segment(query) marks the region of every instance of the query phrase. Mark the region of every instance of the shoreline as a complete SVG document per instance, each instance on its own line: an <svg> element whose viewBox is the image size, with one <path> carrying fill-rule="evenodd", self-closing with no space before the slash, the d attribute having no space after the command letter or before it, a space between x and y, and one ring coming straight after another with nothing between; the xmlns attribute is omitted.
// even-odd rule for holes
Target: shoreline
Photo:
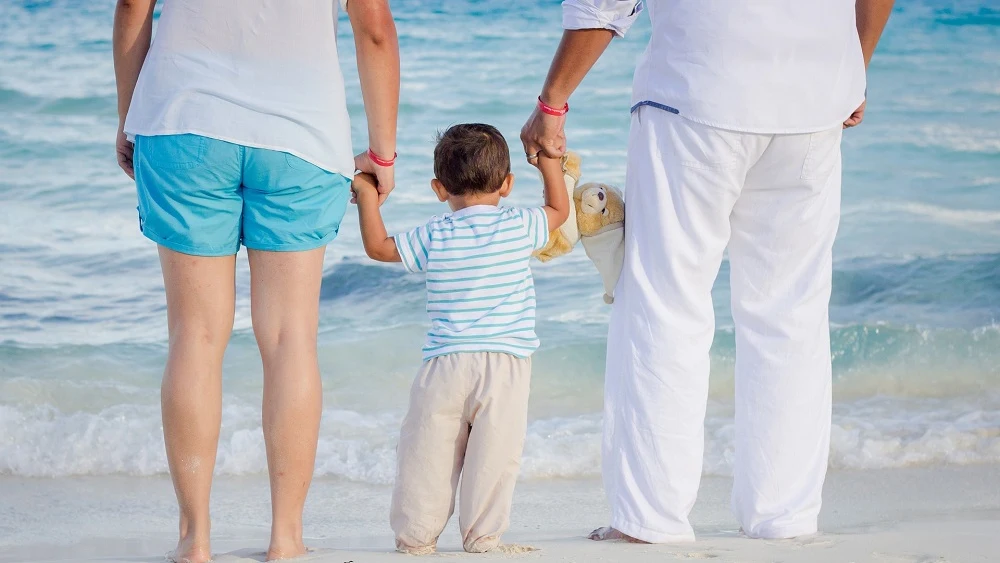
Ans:
<svg viewBox="0 0 1000 563"><path fill-rule="evenodd" d="M465 555L461 551L455 516L441 538L439 557L557 561L673 561L708 558L721 562L824 562L868 561L896 563L991 561L1000 555L1000 464L858 471L831 471L826 484L820 535L792 540L752 540L741 537L729 511L730 478L704 477L701 493L691 517L698 537L697 542L671 545L642 545L592 542L583 538L593 529L606 524L608 511L599 480L540 480L518 483L510 530L504 537L506 543L536 547L532 552ZM19 561L105 561L147 563L160 562L175 542L176 512L169 477L82 477L51 479L0 476L0 485L9 508L0 513L0 563ZM315 552L296 560L324 563L379 563L405 560L395 552L387 520L390 487L319 478L313 484L305 515L306 542ZM213 547L218 563L246 563L262 560L268 536L269 507L266 476L217 477L213 493Z"/></svg>

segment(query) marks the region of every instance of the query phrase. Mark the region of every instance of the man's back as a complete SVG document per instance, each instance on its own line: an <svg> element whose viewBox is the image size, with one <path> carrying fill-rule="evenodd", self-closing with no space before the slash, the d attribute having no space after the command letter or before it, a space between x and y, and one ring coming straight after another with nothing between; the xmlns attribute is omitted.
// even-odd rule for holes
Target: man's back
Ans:
<svg viewBox="0 0 1000 563"><path fill-rule="evenodd" d="M649 103L664 107L689 119L720 128L757 133L801 133L829 129L843 122L865 99L865 68L856 23L855 0L646 0L641 4L633 0L566 0L564 22L567 29L608 27L622 34L634 22L644 4L652 23L652 36L635 74L633 104Z"/></svg>

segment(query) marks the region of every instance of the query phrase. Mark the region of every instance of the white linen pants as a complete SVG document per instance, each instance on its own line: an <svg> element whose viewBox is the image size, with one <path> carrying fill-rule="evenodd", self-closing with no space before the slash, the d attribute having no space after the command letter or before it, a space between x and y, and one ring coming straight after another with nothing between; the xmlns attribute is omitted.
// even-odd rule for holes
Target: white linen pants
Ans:
<svg viewBox="0 0 1000 563"><path fill-rule="evenodd" d="M625 258L610 322L606 375L603 462L604 484L612 510L612 527L649 543L693 540L694 536L688 517L699 489L704 449L704 423L715 320L711 290L728 245L731 270L732 306L736 335L734 487L731 506L745 533L752 537L781 538L815 533L828 457L831 416L831 364L828 313L832 274L832 248L839 221L841 172L839 128L810 134L772 135L738 133L697 124L657 108L641 107L632 117L628 157Z"/></svg>
<svg viewBox="0 0 1000 563"><path fill-rule="evenodd" d="M461 490L459 524L465 551L478 553L489 551L497 547L504 532L508 529L513 493L519 470L527 426L527 412L532 360L503 353L476 352L442 355L425 362L411 388L409 409L403 422L397 452L398 469L391 504L390 525L395 534L397 550L413 554L431 553L454 510L461 474Z"/></svg>

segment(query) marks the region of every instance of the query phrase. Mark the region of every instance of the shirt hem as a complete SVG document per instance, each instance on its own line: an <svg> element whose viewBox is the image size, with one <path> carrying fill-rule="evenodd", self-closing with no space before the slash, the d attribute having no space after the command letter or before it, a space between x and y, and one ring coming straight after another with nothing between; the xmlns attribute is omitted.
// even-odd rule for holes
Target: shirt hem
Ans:
<svg viewBox="0 0 1000 563"><path fill-rule="evenodd" d="M251 142L232 137L208 132L192 128L188 128L157 130L139 130L128 127L125 131L128 138L134 142L134 136L157 136L191 134L198 135L221 141L248 147L276 151L292 155L312 164L325 171L334 174L338 174L352 182L354 176L341 172L339 167L325 163L294 149L262 143Z"/></svg>
<svg viewBox="0 0 1000 563"><path fill-rule="evenodd" d="M528 359L533 355L534 351L527 353L518 353L502 347L495 347L483 346L474 348L457 350L445 350L423 355L423 362L429 361L437 357L461 353L504 353L522 359Z"/></svg>
<svg viewBox="0 0 1000 563"><path fill-rule="evenodd" d="M825 125L797 127L771 127L743 126L704 118L697 115L690 115L672 106L648 99L643 99L634 103L631 107L630 112L634 112L642 107L647 106L676 115L689 121L710 127L740 133L775 135L785 135L813 133L832 129L842 125L850 115L850 112L841 120ZM853 108L859 107L865 100L863 96Z"/></svg>

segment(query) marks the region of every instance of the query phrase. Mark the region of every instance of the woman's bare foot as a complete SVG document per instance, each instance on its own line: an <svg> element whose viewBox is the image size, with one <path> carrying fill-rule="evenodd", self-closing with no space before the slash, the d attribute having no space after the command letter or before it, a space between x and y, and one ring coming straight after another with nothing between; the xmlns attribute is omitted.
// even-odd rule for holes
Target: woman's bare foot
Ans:
<svg viewBox="0 0 1000 563"><path fill-rule="evenodd" d="M174 563L209 563L212 559L210 544L206 541L198 541L194 538L190 536L188 537L182 537L179 541L176 549L166 555L166 559Z"/></svg>
<svg viewBox="0 0 1000 563"><path fill-rule="evenodd" d="M618 530L611 527L603 527L593 531L588 537L588 539L596 541L607 541L614 540L640 544L648 544L648 542L632 537L623 533Z"/></svg>
<svg viewBox="0 0 1000 563"><path fill-rule="evenodd" d="M308 552L301 539L296 541L290 540L280 540L272 539L270 546L266 555L266 562L295 558L304 555Z"/></svg>

